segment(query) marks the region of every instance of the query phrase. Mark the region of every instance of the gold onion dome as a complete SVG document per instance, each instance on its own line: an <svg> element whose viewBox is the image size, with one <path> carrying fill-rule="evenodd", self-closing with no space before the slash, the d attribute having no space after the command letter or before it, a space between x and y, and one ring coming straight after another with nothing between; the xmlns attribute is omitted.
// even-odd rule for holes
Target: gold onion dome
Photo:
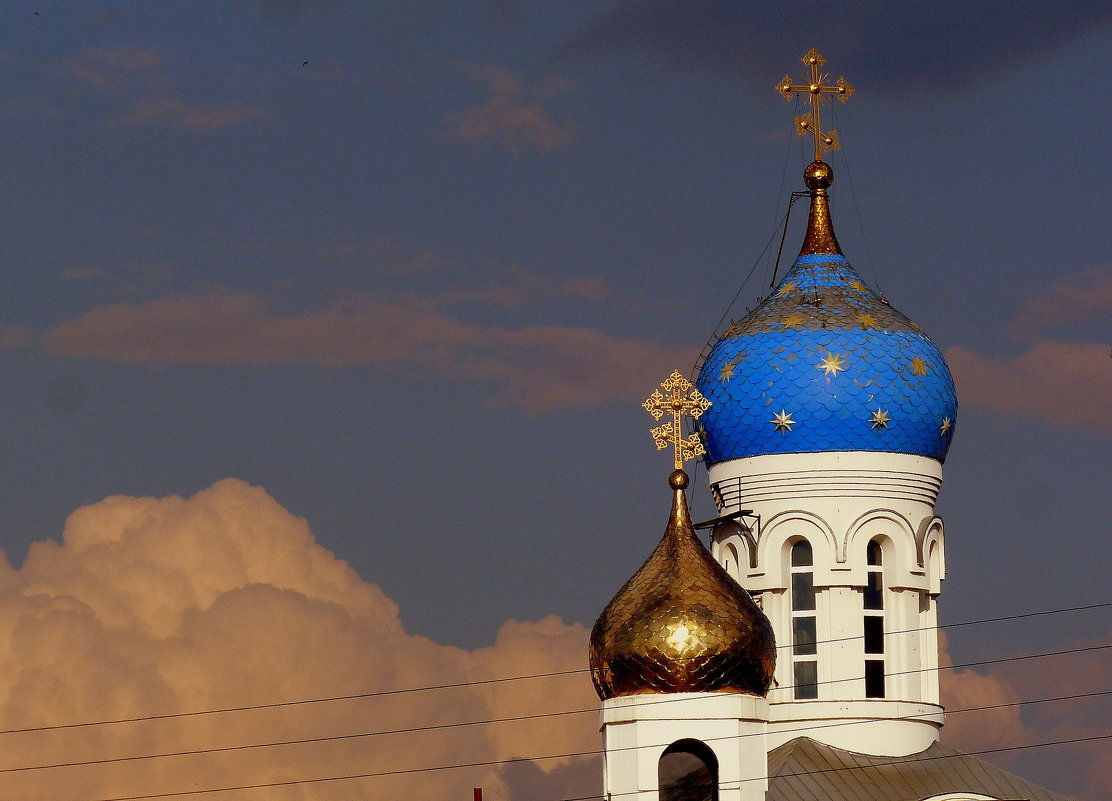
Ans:
<svg viewBox="0 0 1112 801"><path fill-rule="evenodd" d="M668 479L674 495L671 514L663 539L634 576L620 589L601 614L591 632L590 663L594 685L601 699L645 693L734 692L765 696L771 684L775 665L775 640L771 624L747 593L711 556L694 532L684 491L688 484L687 474L677 469Z"/></svg>

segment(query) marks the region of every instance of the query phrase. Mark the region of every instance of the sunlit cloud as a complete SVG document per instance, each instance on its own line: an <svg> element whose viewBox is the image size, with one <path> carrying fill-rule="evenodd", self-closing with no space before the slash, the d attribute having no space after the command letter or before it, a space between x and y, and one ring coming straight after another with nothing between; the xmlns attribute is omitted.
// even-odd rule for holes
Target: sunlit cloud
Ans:
<svg viewBox="0 0 1112 801"><path fill-rule="evenodd" d="M1112 270L1077 273L1054 285L1026 304L1015 317L1010 330L1017 339L1026 342L1038 341L1050 330L1064 326L1078 326L1093 321L1102 322L1107 329L1112 316Z"/></svg>
<svg viewBox="0 0 1112 801"><path fill-rule="evenodd" d="M979 710L966 712L958 711L947 716L943 732L943 739L947 744L965 751L1011 747L1029 741L1030 734L1023 725L1020 706L1016 705L1022 698L1020 692L1005 678L983 674L973 669L943 669L939 674L941 696L945 707L951 710ZM940 631L940 665L944 668L952 668L953 661L949 654L944 631Z"/></svg>
<svg viewBox="0 0 1112 801"><path fill-rule="evenodd" d="M468 301L513 302L516 298L485 294L481 289L443 295L350 296L317 311L278 315L257 295L243 292L216 293L100 307L47 331L41 340L48 353L69 358L91 358L125 363L159 365L176 363L267 366L306 365L333 367L367 366L436 375L451 380L475 381L492 387L494 402L519 405L533 412L587 408L611 402L637 400L659 373L694 361L695 349L618 336L585 326L533 325L516 328L474 322L453 316L451 307ZM597 285L573 283L560 291L589 296L603 291Z"/></svg>
<svg viewBox="0 0 1112 801"><path fill-rule="evenodd" d="M189 498L112 497L74 512L66 524L62 542L36 542L18 571L0 559L0 729L20 729L348 695L566 671L566 676L151 721L5 735L0 769L296 740L317 742L74 767L4 773L5 799L96 798L438 767L598 749L596 699L582 667L588 631L550 617L534 623L508 621L492 646L472 651L446 646L404 632L395 603L315 542L307 522L290 514L261 489L229 478ZM532 796L510 793L515 771L492 765L359 780L322 782L267 790L272 799L452 798L461 787L486 787L490 797L525 801ZM575 777L580 760L563 758L536 763L536 771L551 776ZM580 709L587 713L472 726L452 724Z"/></svg>
<svg viewBox="0 0 1112 801"><path fill-rule="evenodd" d="M1106 735L1112 701L1098 693L1107 691L1105 679L1112 671L1112 654L1102 649L1047 658L1005 662L976 669L943 670L940 675L943 704L951 710L941 734L945 743L961 750L974 751L1010 748L1034 743L1079 740ZM1057 775L1082 790L1086 797L1106 798L1112 790L1112 742L1100 739L1056 748L1052 755ZM1021 774L1031 752L1021 750L991 754L985 757ZM1079 638L1072 644L1075 648L1106 645L1108 637L1096 639ZM942 637L941 665L952 665ZM1034 703L1043 699L1064 698L1080 696L1072 699Z"/></svg>
<svg viewBox="0 0 1112 801"><path fill-rule="evenodd" d="M945 353L963 405L1007 416L1021 416L1056 425L1077 428L1097 433L1112 434L1112 330L1107 327L1112 315L1112 274L1107 271L1088 271L1066 277L1023 306L1007 328L1027 348L1017 356L989 356L962 346L951 347ZM1084 337L1094 331L1111 336L1107 342L1073 341L1051 333L1070 333Z"/></svg>
<svg viewBox="0 0 1112 801"><path fill-rule="evenodd" d="M111 797L425 768L446 768L420 773L272 788L266 796L280 801L406 797L451 798L462 787L483 786L489 797L520 801L588 795L598 792L598 757L529 758L598 750L597 699L582 668L589 632L551 616L535 622L507 621L491 646L468 651L406 633L394 602L315 541L308 522L289 513L262 489L228 478L190 497L112 497L78 510L67 520L60 542L35 542L19 570L0 560L0 729L36 729L64 724L166 715L168 719L5 735L0 769L197 750L209 753L5 773L6 799ZM1097 691L1110 668L1106 650L1071 656L1068 671L1052 659L942 672L944 702L952 709L943 735L951 745L971 751L1102 734L1107 727L1106 699L965 712L959 710ZM1094 798L1110 788L1112 754L1106 741L1069 751ZM446 684L463 687L186 717L176 713L379 692ZM489 679L563 672L567 675L491 684ZM264 749L241 746L294 740L314 741ZM464 770L451 765L519 760ZM455 724L506 718L524 719L461 727Z"/></svg>
<svg viewBox="0 0 1112 801"><path fill-rule="evenodd" d="M1112 361L1108 345L1049 340L1038 343L1015 358L985 356L959 346L948 348L944 355L954 375L961 404L998 414L1027 417L1052 424L1078 428L1104 434L1112 434Z"/></svg>
<svg viewBox="0 0 1112 801"><path fill-rule="evenodd" d="M472 142L499 142L514 153L525 149L552 150L568 145L574 138L569 121L556 119L546 107L547 101L568 92L574 85L569 81L550 76L537 85L526 85L520 78L503 68L492 66L463 65L465 72L475 81L486 87L489 97L485 102L448 117L445 137L452 140Z"/></svg>

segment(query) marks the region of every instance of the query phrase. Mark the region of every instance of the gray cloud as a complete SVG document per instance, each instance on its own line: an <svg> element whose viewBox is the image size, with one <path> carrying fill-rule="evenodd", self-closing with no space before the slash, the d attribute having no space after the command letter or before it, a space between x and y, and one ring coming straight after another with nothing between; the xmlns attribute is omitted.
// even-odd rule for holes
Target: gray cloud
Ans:
<svg viewBox="0 0 1112 801"><path fill-rule="evenodd" d="M323 309L283 315L274 313L263 298L249 293L214 293L100 307L46 331L41 340L48 352L58 356L152 365L180 363L259 366L310 365L333 367L367 366L395 370L416 369L452 380L478 381L494 388L493 401L518 405L534 412L587 408L617 401L639 400L659 374L694 361L694 348L670 346L656 341L617 336L586 326L534 325L518 328L478 324L453 315L451 307L476 301L510 306L528 299L529 293L560 293L574 298L597 299L606 287L588 279L552 286L529 281L527 272L520 286L434 295L352 297Z"/></svg>
<svg viewBox="0 0 1112 801"><path fill-rule="evenodd" d="M253 104L234 102L220 107L192 104L178 96L162 96L140 100L124 117L116 121L121 125L149 125L200 132L213 132L256 119L265 113L261 108Z"/></svg>
<svg viewBox="0 0 1112 801"><path fill-rule="evenodd" d="M507 70L492 66L482 67L466 64L461 67L475 81L486 86L490 97L484 102L447 118L448 128L444 136L452 140L476 143L493 141L503 143L512 153L526 149L551 150L568 145L574 138L568 121L557 119L545 106L548 100L568 92L574 86L570 82L551 76L535 86L527 85L517 76Z"/></svg>
<svg viewBox="0 0 1112 801"><path fill-rule="evenodd" d="M1013 69L1112 24L1112 4L1087 0L1027 2L1021 6L1003 2L957 3L904 2L900 3L850 2L833 6L812 0L792 4L727 0L664 0L652 3L619 0L579 31L563 46L564 55L597 56L621 50L648 55L678 67L776 81L785 70L793 75L803 69L797 58L814 44L824 54L836 72L879 93L894 94L930 85L956 92L987 77ZM775 75L769 74L770 64L782 64Z"/></svg>

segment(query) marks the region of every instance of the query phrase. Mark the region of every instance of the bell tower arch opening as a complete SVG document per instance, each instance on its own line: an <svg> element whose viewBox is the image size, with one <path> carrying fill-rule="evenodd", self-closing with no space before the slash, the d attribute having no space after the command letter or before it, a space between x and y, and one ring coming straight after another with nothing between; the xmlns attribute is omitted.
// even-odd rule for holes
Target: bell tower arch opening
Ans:
<svg viewBox="0 0 1112 801"><path fill-rule="evenodd" d="M718 761L712 749L701 741L693 739L682 739L673 743L665 749L658 762L658 788L660 801L718 801Z"/></svg>

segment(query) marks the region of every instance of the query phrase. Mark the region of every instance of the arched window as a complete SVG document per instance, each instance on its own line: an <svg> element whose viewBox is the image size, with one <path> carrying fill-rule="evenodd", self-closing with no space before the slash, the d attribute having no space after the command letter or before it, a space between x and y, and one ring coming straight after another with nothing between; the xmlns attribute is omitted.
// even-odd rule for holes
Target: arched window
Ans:
<svg viewBox="0 0 1112 801"><path fill-rule="evenodd" d="M883 551L879 541L873 540L868 543L866 551L867 573L867 582L864 592L864 613L863 626L864 640L865 698L885 698L884 627Z"/></svg>
<svg viewBox="0 0 1112 801"><path fill-rule="evenodd" d="M793 670L794 698L799 699L816 699L818 695L816 599L813 569L813 549L805 539L792 544L790 559Z"/></svg>
<svg viewBox="0 0 1112 801"><path fill-rule="evenodd" d="M660 801L718 801L718 762L712 750L703 742L692 739L684 739L671 744L664 752L658 762L658 793Z"/></svg>
<svg viewBox="0 0 1112 801"><path fill-rule="evenodd" d="M740 580L741 573L740 558L738 551L733 544L727 544L724 550L724 567L729 574L736 580Z"/></svg>

